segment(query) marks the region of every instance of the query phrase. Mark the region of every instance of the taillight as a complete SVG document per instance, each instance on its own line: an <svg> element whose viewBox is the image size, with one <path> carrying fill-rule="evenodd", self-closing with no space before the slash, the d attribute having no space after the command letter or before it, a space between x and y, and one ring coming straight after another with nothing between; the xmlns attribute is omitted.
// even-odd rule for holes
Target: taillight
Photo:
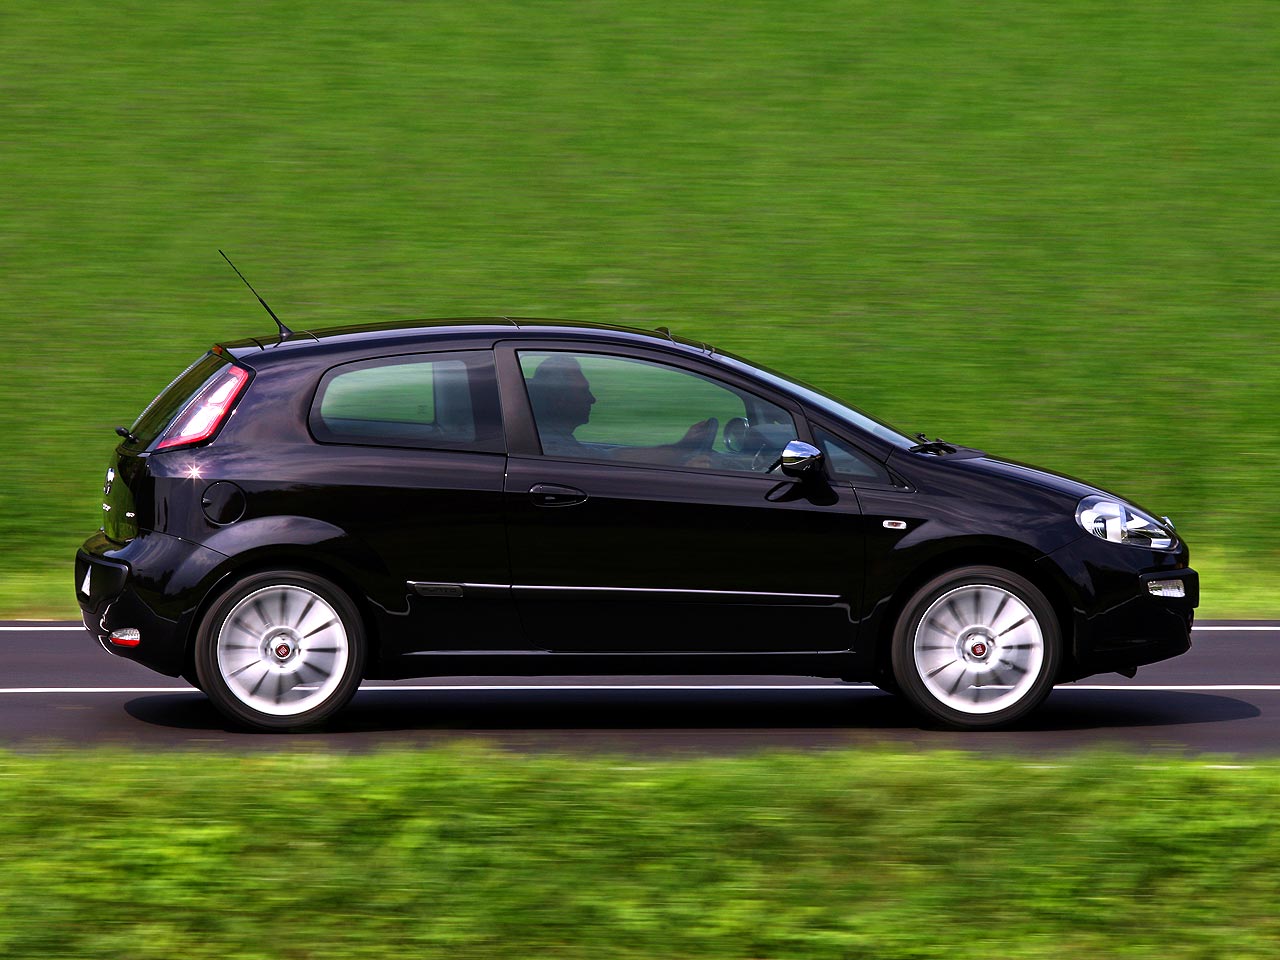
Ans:
<svg viewBox="0 0 1280 960"><path fill-rule="evenodd" d="M225 371L211 381L168 428L155 449L163 449L198 443L210 438L219 428L248 381L249 375L245 369L229 365Z"/></svg>

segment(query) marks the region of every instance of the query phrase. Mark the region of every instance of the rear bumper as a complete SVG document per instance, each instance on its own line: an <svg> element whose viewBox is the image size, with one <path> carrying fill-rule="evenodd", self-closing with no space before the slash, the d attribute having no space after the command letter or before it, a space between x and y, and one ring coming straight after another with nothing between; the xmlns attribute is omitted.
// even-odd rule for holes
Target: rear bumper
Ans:
<svg viewBox="0 0 1280 960"><path fill-rule="evenodd" d="M1073 639L1070 662L1064 665L1064 680L1076 679L1098 673L1125 671L1180 655L1190 650L1194 610L1199 602L1199 575L1187 565L1188 551L1184 544L1171 553L1160 553L1086 537L1060 549L1040 562L1053 562L1070 581L1075 595L1072 613ZM1182 598L1154 596L1148 586L1152 581L1181 580L1185 594Z"/></svg>
<svg viewBox="0 0 1280 960"><path fill-rule="evenodd" d="M164 675L181 676L186 668L189 637L199 605L218 566L226 560L222 554L168 535L147 531L125 544L115 543L100 533L86 541L75 556L75 590L85 627L110 654L136 661ZM138 629L142 640L135 646L124 646L110 641L111 632L127 628Z"/></svg>

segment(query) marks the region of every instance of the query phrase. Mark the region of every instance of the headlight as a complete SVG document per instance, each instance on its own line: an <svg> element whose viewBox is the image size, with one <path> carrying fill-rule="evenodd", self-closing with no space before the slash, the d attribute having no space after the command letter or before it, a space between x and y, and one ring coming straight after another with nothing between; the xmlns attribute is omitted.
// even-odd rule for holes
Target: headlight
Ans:
<svg viewBox="0 0 1280 960"><path fill-rule="evenodd" d="M1102 496L1090 496L1081 501L1076 512L1076 520L1084 530L1098 537L1112 542L1144 547L1156 550L1170 550L1178 540L1170 527L1133 506L1122 501Z"/></svg>

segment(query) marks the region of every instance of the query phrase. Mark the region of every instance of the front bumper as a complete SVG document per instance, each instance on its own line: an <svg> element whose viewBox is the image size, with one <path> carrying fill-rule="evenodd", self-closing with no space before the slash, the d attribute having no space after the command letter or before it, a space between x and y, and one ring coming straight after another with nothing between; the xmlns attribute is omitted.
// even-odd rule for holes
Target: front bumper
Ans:
<svg viewBox="0 0 1280 960"><path fill-rule="evenodd" d="M226 557L210 549L164 534L146 531L123 545L112 541L100 532L87 540L77 552L75 563L75 590L85 627L108 652L140 663L164 675L181 676L186 668L189 637L198 608ZM123 646L110 641L112 631L133 627L141 633L141 641L135 646Z"/></svg>
<svg viewBox="0 0 1280 960"><path fill-rule="evenodd" d="M1070 680L1108 671L1130 672L1140 666L1179 656L1190 649L1194 610L1199 602L1199 575L1188 566L1189 553L1181 542L1175 551L1157 552L1108 542L1088 535L1052 553L1039 563L1052 563L1066 579L1072 605L1071 615L1072 639L1069 662L1064 663L1062 680ZM1152 595L1149 582L1181 580L1185 595L1179 598Z"/></svg>

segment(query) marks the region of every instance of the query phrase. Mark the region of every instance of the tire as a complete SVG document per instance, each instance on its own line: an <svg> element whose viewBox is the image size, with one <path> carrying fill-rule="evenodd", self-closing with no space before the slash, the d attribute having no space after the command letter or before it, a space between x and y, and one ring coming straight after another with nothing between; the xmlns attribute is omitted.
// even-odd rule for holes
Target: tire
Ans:
<svg viewBox="0 0 1280 960"><path fill-rule="evenodd" d="M976 566L955 569L923 585L907 603L895 627L891 652L893 672L901 694L928 717L956 729L980 729L1005 725L1027 715L1044 701L1053 687L1062 655L1061 631L1056 615L1042 592L1026 578L998 567Z"/></svg>
<svg viewBox="0 0 1280 960"><path fill-rule="evenodd" d="M218 710L234 722L267 732L319 726L348 704L362 680L366 646L363 623L352 601L342 590L323 578L305 572L281 570L254 574L238 582L212 605L200 624L195 647L195 666L200 686Z"/></svg>

